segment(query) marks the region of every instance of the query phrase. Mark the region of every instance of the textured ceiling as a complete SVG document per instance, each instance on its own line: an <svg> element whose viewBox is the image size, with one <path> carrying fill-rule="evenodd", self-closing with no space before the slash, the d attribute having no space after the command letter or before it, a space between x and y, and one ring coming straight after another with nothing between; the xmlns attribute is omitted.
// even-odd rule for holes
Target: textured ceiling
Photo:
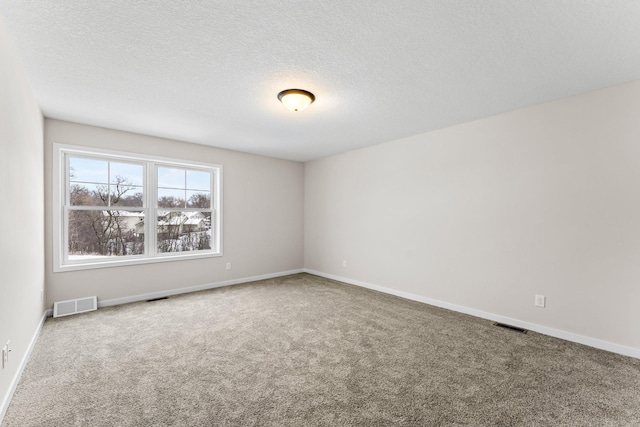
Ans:
<svg viewBox="0 0 640 427"><path fill-rule="evenodd" d="M16 44L45 117L55 118L300 161L318 158L633 80L640 79L640 2L633 0L588 1L578 0L436 0L376 1L312 0L253 2L228 1L34 0L1 0L0 15ZM280 90L294 87L312 91L318 99L306 111L295 113L285 109L275 97Z"/></svg>

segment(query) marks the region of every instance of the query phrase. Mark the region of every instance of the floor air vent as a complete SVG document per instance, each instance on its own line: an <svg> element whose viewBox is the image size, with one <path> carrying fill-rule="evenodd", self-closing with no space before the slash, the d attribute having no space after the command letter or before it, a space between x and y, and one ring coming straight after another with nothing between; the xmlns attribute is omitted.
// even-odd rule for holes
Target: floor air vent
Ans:
<svg viewBox="0 0 640 427"><path fill-rule="evenodd" d="M525 334L527 333L527 330L525 329L510 325L496 322L494 325L502 328Z"/></svg>
<svg viewBox="0 0 640 427"><path fill-rule="evenodd" d="M97 296L92 296L94 297L89 297L77 299L58 302L54 302L54 312L53 317L59 317L66 316L79 313L97 310Z"/></svg>

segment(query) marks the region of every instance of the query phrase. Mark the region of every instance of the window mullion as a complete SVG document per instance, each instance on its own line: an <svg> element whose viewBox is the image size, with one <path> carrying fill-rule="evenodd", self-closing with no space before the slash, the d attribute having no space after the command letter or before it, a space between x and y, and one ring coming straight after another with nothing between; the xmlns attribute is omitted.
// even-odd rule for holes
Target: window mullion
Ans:
<svg viewBox="0 0 640 427"><path fill-rule="evenodd" d="M111 163L109 160L107 163L107 183L106 187L107 193L106 202L107 206L111 206L111 190L110 186L111 180Z"/></svg>
<svg viewBox="0 0 640 427"><path fill-rule="evenodd" d="M157 164L150 162L146 163L147 171L147 183L146 194L147 212L148 216L145 222L146 247L148 256L153 257L157 254L157 240L155 224L157 220L157 213L156 209L157 205Z"/></svg>
<svg viewBox="0 0 640 427"><path fill-rule="evenodd" d="M69 227L69 208L66 204L63 208L63 227L61 233L61 240L62 242L61 247L63 259L63 263L67 263L69 258L68 250L69 246L69 238L68 233Z"/></svg>

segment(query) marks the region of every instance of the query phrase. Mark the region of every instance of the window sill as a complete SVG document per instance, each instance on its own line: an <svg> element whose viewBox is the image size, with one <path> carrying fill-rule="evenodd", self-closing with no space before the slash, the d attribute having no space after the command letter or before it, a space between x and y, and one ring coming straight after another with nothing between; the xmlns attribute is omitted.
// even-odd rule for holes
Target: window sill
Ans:
<svg viewBox="0 0 640 427"><path fill-rule="evenodd" d="M209 258L222 257L222 252L208 252L195 254L191 253L187 254L180 254L158 255L154 257L135 258L108 260L102 260L98 262L91 262L75 263L63 265L54 265L54 273L82 270L97 269L115 267L120 267L155 263L177 261L182 261Z"/></svg>

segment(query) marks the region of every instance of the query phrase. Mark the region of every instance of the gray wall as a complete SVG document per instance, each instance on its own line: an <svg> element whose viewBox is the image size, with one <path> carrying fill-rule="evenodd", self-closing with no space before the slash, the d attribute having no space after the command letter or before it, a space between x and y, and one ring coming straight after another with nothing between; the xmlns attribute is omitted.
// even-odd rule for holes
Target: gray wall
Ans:
<svg viewBox="0 0 640 427"><path fill-rule="evenodd" d="M461 306L636 349L640 355L640 309L640 81L626 84L307 163L305 169L305 267L328 274ZM547 296L547 309L533 307L535 293Z"/></svg>
<svg viewBox="0 0 640 427"><path fill-rule="evenodd" d="M110 300L176 289L282 272L303 268L303 164L153 137L60 121L45 119L45 132L46 220L46 275L48 290L47 304L51 306L53 302L97 294L99 300ZM218 164L223 165L223 257L189 260L57 273L53 273L52 234L52 153L53 143L87 146ZM224 269L227 262L232 262L232 270Z"/></svg>
<svg viewBox="0 0 640 427"><path fill-rule="evenodd" d="M0 233L1 237L0 252L0 348L10 339L12 348L9 365L0 371L0 421L5 400L32 338L45 311L40 297L44 286L44 229L43 151L42 140L43 119L19 59L1 21L0 22L0 204Z"/></svg>

